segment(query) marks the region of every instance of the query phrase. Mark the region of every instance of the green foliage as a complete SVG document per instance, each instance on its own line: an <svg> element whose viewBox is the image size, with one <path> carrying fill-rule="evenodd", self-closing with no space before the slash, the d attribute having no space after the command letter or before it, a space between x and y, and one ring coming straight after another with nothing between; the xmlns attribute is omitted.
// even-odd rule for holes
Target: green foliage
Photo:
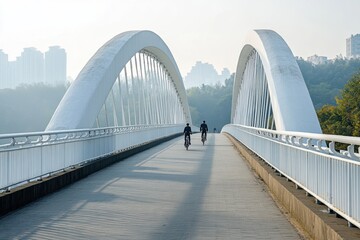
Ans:
<svg viewBox="0 0 360 240"><path fill-rule="evenodd" d="M346 84L344 88L341 92L341 96L336 98L336 106L325 105L317 111L318 116L323 132L327 134L343 135L348 136L360 136L360 73L351 78L351 80Z"/></svg>
<svg viewBox="0 0 360 240"><path fill-rule="evenodd" d="M14 89L0 89L0 110L1 114L0 123L0 133L13 133L26 132L43 131L46 127L55 110L66 90L65 86L52 87L42 84L36 84L32 85L22 85Z"/></svg>
<svg viewBox="0 0 360 240"><path fill-rule="evenodd" d="M342 135L349 135L360 136L360 92L359 75L355 76L344 89L348 81L355 73L360 72L360 59L344 60L338 60L324 64L315 66L299 58L297 61L306 83L311 97L315 107L318 111L319 120L324 133ZM15 89L0 89L0 109L1 113L0 124L0 133L10 133L36 131L43 131L66 90L64 86L52 87L41 84L34 85L23 85ZM203 120L207 121L209 128L212 131L215 127L219 132L222 127L230 122L232 96L234 76L233 74L229 79L225 80L225 85L214 85L216 86L205 85L188 89L187 92L193 124L199 126ZM341 93L341 97L335 98Z"/></svg>
<svg viewBox="0 0 360 240"><path fill-rule="evenodd" d="M334 105L336 104L335 97L339 95L341 90L351 77L355 74L360 71L360 59L352 59L350 60L338 59L332 62L329 62L325 64L313 65L309 62L305 61L299 58L297 61L309 91L311 98L316 109L319 109L323 106L327 104Z"/></svg>
<svg viewBox="0 0 360 240"><path fill-rule="evenodd" d="M304 78L306 84L315 107L317 109L322 128L324 133L346 135L351 135L357 132L360 134L360 115L354 115L353 120L348 120L335 106L337 102L336 98L341 92L345 85L353 75L360 71L360 59L354 59L348 60L338 59L334 61L319 65L314 65L299 58L297 61ZM225 86L216 85L216 86L203 85L200 87L195 87L187 90L187 93L192 117L194 125L200 125L203 120L207 121L210 129L216 128L219 130L226 124L230 122L232 94L233 76L225 82Z"/></svg>
<svg viewBox="0 0 360 240"><path fill-rule="evenodd" d="M200 87L194 87L187 90L187 95L190 107L193 124L199 127L203 120L205 120L207 124L210 132L215 128L220 131L222 127L226 124L230 123L232 92L234 76L232 75L229 79L225 80L225 85L220 85L220 84L213 86L207 85L203 85Z"/></svg>

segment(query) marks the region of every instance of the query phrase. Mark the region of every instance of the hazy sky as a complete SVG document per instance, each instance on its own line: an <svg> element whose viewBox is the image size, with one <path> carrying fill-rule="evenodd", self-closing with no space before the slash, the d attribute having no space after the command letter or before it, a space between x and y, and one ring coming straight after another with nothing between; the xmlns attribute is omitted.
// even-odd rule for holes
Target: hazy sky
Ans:
<svg viewBox="0 0 360 240"><path fill-rule="evenodd" d="M75 78L82 68L99 47L114 36L122 32L132 30L151 30L158 34L165 42L171 50L183 76L188 73L197 60L213 64L219 72L224 67L229 68L231 72L235 71L237 61L247 33L253 29L272 29L279 33L289 45L295 56L306 58L314 54L323 55L332 58L339 54L345 55L345 39L352 34L360 33L360 0L181 0L177 1L165 0L0 0L0 48L13 60L20 55L24 47L35 47L43 52L47 50L49 46L58 45L66 49L68 58L68 75Z"/></svg>

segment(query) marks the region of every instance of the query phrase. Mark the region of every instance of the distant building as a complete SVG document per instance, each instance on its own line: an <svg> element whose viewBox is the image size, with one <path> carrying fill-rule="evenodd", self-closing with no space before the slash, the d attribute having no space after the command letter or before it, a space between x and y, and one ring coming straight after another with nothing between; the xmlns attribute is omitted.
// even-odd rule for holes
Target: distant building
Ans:
<svg viewBox="0 0 360 240"><path fill-rule="evenodd" d="M225 80L226 79L230 77L230 71L226 68L223 69L221 74L219 75L218 73L212 64L206 63L200 62L202 61L197 61L190 71L184 78L184 83L186 88L188 88L200 86L203 84L212 85L219 84L217 83L223 84Z"/></svg>
<svg viewBox="0 0 360 240"><path fill-rule="evenodd" d="M31 84L40 82L44 82L44 58L43 53L36 49L36 48L31 47L29 48L24 48L24 49L21 55L17 60L19 64L18 66L19 68L20 78L20 82L28 84Z"/></svg>
<svg viewBox="0 0 360 240"><path fill-rule="evenodd" d="M47 52L45 52L45 82L46 84L55 85L64 85L66 81L66 65L67 61L66 54L65 50L61 48L58 46L51 46Z"/></svg>
<svg viewBox="0 0 360 240"><path fill-rule="evenodd" d="M349 58L360 58L360 34L355 34L357 35L351 35L351 37L346 39L346 57Z"/></svg>
<svg viewBox="0 0 360 240"><path fill-rule="evenodd" d="M311 56L307 58L307 61L310 62L315 65L324 64L328 61L327 57L323 56L319 56L315 54L316 55Z"/></svg>
<svg viewBox="0 0 360 240"><path fill-rule="evenodd" d="M31 47L23 49L21 56L17 57L15 61L8 61L8 55L1 50L0 51L0 89L5 88L14 88L23 83L24 84L44 83L50 85L65 85L67 80L66 73L67 58L65 50L57 46L53 46L44 54L35 48Z"/></svg>
<svg viewBox="0 0 360 240"><path fill-rule="evenodd" d="M9 88L10 83L8 82L9 78L8 80L9 69L8 64L8 55L6 54L1 50L0 51L0 89L3 88Z"/></svg>

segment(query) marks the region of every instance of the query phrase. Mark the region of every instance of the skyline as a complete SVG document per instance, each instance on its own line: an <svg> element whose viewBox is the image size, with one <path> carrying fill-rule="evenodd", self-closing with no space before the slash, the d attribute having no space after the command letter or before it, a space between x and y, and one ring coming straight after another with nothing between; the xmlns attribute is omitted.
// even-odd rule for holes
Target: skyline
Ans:
<svg viewBox="0 0 360 240"><path fill-rule="evenodd" d="M277 0L222 0L198 0L194 1L186 0L170 4L164 0L155 0L150 2L143 0L134 1L96 0L55 1L37 0L32 1L18 0L0 0L0 48L9 55L9 61L20 55L23 48L34 47L41 51L45 51L49 46L58 45L66 49L68 56L68 75L75 79L77 75L93 54L106 42L119 33L132 30L150 30L159 35L169 47L177 63L183 78L190 71L192 66L198 61L207 62L213 64L218 72L227 67L231 72L235 71L239 55L248 32L254 29L272 29L281 35L287 43L295 56L306 58L315 54L332 58L339 54L346 55L346 39L353 34L360 33L360 28L357 24L360 20L356 10L360 9L360 1L352 0L320 0L315 2L308 0L301 1L291 0L287 1Z"/></svg>

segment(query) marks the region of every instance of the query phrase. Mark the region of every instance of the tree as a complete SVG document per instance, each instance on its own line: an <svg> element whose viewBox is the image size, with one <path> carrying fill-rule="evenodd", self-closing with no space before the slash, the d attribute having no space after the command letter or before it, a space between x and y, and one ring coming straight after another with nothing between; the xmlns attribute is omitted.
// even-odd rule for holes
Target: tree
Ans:
<svg viewBox="0 0 360 240"><path fill-rule="evenodd" d="M348 125L351 131L351 136L360 136L360 73L352 78L345 86L341 93L341 97L336 98L337 106L343 118L343 122L341 123Z"/></svg>
<svg viewBox="0 0 360 240"><path fill-rule="evenodd" d="M1 114L0 123L0 133L16 133L25 132L44 131L50 119L64 94L66 90L66 86L60 86L52 87L39 83L32 85L22 85L14 89L0 89L0 110Z"/></svg>
<svg viewBox="0 0 360 240"><path fill-rule="evenodd" d="M315 65L302 59L296 59L299 66L310 94L311 98L316 109L319 109L323 106L327 104L334 105L336 104L335 97L339 95L340 91L353 75L360 71L360 59L352 59L348 60L342 59L337 59L334 61L330 61L324 64Z"/></svg>
<svg viewBox="0 0 360 240"><path fill-rule="evenodd" d="M346 84L344 88L341 92L341 96L336 98L336 106L325 105L317 111L318 116L323 132L327 134L343 135L348 136L360 136L360 73L353 76L350 81Z"/></svg>
<svg viewBox="0 0 360 240"><path fill-rule="evenodd" d="M187 93L193 124L199 127L203 120L207 122L209 129L214 129L212 128L220 129L226 124L230 123L231 106L232 98L232 92L234 76L232 75L230 78L225 80L225 85L218 84L214 85L203 85L199 87L195 87L187 89Z"/></svg>

